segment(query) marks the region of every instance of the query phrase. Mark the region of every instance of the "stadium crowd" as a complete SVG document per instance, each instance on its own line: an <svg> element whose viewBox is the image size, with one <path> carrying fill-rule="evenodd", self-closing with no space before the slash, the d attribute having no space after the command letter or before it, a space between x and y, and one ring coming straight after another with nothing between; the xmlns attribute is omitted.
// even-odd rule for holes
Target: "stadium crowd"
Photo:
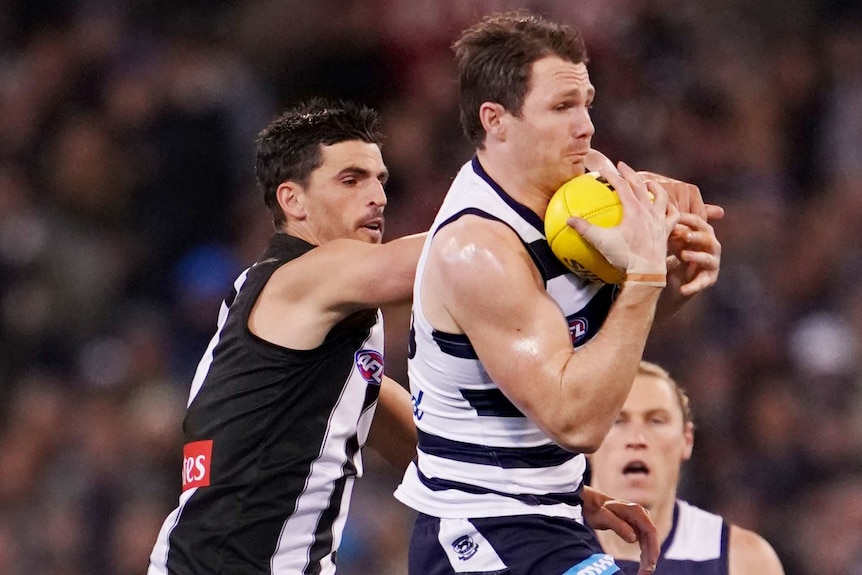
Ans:
<svg viewBox="0 0 862 575"><path fill-rule="evenodd" d="M252 181L253 141L278 110L302 97L327 94L377 106L384 118L385 156L390 172L387 238L427 229L455 170L471 153L457 120L452 38L481 14L522 7L583 29L596 89L594 146L612 158L699 184L706 201L723 205L728 215L715 225L724 249L720 282L651 337L645 357L668 368L693 397L698 447L685 472L679 495L762 535L775 546L788 574L862 573L862 130L862 12L852 0L534 0L362 0L211 0L168 1L12 0L0 4L0 574L141 575L162 519L174 507L180 486L181 424L191 375L215 327L216 308L236 275L257 257L272 227ZM359 480L339 562L342 574L403 574L412 514L391 495L401 473L369 454L365 479ZM393 378L406 383L406 317L392 314L386 367Z"/></svg>

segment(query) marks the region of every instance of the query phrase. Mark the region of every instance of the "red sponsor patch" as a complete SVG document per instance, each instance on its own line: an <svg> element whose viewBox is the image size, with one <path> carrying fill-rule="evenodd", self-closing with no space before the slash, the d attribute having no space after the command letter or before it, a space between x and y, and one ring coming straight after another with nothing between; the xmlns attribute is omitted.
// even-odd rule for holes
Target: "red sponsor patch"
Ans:
<svg viewBox="0 0 862 575"><path fill-rule="evenodd" d="M189 443L184 446L183 453L182 484L182 490L185 491L192 488L210 486L210 468L213 440L204 440Z"/></svg>

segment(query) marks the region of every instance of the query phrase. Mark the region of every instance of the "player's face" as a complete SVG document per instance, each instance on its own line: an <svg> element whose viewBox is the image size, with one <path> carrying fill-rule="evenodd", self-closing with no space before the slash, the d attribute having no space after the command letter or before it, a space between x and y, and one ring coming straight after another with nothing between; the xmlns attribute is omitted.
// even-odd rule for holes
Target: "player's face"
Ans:
<svg viewBox="0 0 862 575"><path fill-rule="evenodd" d="M351 238L373 243L381 243L384 231L384 218L383 213L387 200L384 187L388 174L378 145L357 140L353 140L322 147L323 164L311 174L308 185L304 190L305 202L303 206L307 214L309 224L314 228L317 238L321 243L341 238Z"/></svg>
<svg viewBox="0 0 862 575"><path fill-rule="evenodd" d="M668 503L674 499L682 461L690 458L693 441L691 425L685 426L676 394L667 381L652 375L637 375L631 391L617 420L600 447L591 457L593 487L613 497L636 502L650 510L660 503Z"/></svg>
<svg viewBox="0 0 862 575"><path fill-rule="evenodd" d="M589 148L595 130L588 111L595 93L585 63L575 64L555 56L548 56L533 63L529 90L525 98L520 118L512 117L506 137L517 150L517 157L521 158L521 169L528 173L537 187L553 192L566 181L584 172L584 159Z"/></svg>

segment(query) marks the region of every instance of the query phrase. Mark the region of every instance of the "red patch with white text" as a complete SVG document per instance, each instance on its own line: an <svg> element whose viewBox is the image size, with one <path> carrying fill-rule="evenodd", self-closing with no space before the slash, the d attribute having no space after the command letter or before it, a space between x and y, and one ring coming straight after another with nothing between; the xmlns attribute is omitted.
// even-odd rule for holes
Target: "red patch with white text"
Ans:
<svg viewBox="0 0 862 575"><path fill-rule="evenodd" d="M183 451L182 486L183 492L192 488L210 486L210 472L213 440L203 440L185 444Z"/></svg>

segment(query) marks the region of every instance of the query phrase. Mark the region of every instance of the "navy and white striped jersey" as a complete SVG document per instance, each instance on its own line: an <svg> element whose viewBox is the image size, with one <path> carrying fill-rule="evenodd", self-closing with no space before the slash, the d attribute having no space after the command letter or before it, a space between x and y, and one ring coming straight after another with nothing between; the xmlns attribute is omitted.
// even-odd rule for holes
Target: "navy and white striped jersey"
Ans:
<svg viewBox="0 0 862 575"><path fill-rule="evenodd" d="M719 516L706 511L681 500L677 500L674 511L672 528L662 545L660 557L655 572L664 575L728 575L729 525ZM617 564L626 575L637 575L639 562L616 559Z"/></svg>
<svg viewBox="0 0 862 575"><path fill-rule="evenodd" d="M365 443L377 401L383 370L383 325L379 310L363 310L335 324L319 347L311 350L289 350L258 338L248 328L249 315L267 281L278 268L315 247L287 234L274 234L263 257L236 280L233 294L221 305L217 332L206 350L193 379L184 426L185 438L182 493L177 508L169 515L160 532L151 557L148 575L230 574L235 575L269 574L286 575L335 573L335 553L341 538L354 480L363 473L360 448Z"/></svg>
<svg viewBox="0 0 862 575"><path fill-rule="evenodd" d="M437 230L467 214L497 220L509 226L520 238L542 276L548 293L560 306L569 323L573 344L578 347L593 337L603 323L616 295L615 286L583 280L568 272L552 253L545 238L542 218L517 202L491 179L475 157L457 175L432 226L418 265L414 289L413 317L408 371L419 440L417 459L410 465L395 495L407 505L423 513L440 518L486 517L536 514L581 520L580 493L585 466L585 456L561 448L513 405L489 377L466 336L435 331L422 313L421 283L430 243Z"/></svg>

